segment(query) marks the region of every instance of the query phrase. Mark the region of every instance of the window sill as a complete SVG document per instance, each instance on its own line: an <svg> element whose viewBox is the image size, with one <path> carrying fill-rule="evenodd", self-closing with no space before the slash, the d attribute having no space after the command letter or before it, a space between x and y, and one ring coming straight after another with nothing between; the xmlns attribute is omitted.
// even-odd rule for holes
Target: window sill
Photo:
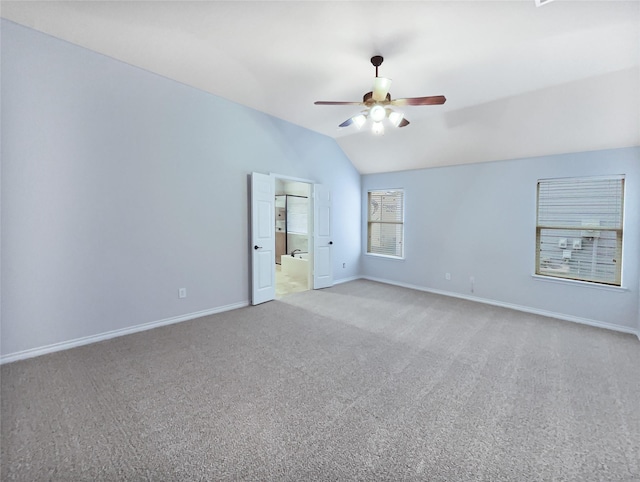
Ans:
<svg viewBox="0 0 640 482"><path fill-rule="evenodd" d="M608 291L623 292L629 291L628 288L615 286L596 283L577 280L568 279L541 275L533 274L531 275L534 280L539 281L577 286L591 288Z"/></svg>
<svg viewBox="0 0 640 482"><path fill-rule="evenodd" d="M404 261L406 259L403 257L399 257L387 255L378 254L374 253L365 253L365 256L376 258L380 258L384 259L400 261Z"/></svg>

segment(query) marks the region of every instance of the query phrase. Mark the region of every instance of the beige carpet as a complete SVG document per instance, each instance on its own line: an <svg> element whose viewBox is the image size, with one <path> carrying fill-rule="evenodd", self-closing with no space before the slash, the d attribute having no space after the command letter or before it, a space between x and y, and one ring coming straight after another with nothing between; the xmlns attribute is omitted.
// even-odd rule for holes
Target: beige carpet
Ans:
<svg viewBox="0 0 640 482"><path fill-rule="evenodd" d="M495 307L364 281L356 281L325 290L296 293L276 301L3 366L1 370L1 480L327 480L540 481L640 480L640 344L635 337Z"/></svg>

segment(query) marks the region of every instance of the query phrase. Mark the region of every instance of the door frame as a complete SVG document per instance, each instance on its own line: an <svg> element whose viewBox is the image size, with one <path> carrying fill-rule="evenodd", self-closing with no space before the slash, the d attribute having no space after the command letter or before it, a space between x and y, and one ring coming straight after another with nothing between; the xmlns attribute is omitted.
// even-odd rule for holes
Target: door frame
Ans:
<svg viewBox="0 0 640 482"><path fill-rule="evenodd" d="M331 275L331 282L325 286L320 286L316 287L315 278L315 260L314 256L317 250L315 233L316 229L315 208L316 186L322 186L322 184L306 179L272 173L264 174L254 171L255 174L259 174L265 177L270 177L274 185L276 179L304 183L310 186L309 220L311 241L309 244L309 260L308 283L309 289L317 289L330 286L333 286L333 268L330 264ZM251 233L250 237L251 281L251 290L250 297L252 306L256 304L254 301L255 290L253 277L256 275L255 270L255 255L253 252L254 235L253 192L253 172L251 178L251 206L252 206L250 218ZM270 222L274 243L275 241L275 211L272 206L271 224ZM272 278L273 288L275 291L275 248L272 261L273 265ZM275 295L273 298L263 300L258 302L259 303L275 299ZM328 242L329 246L334 243Z"/></svg>

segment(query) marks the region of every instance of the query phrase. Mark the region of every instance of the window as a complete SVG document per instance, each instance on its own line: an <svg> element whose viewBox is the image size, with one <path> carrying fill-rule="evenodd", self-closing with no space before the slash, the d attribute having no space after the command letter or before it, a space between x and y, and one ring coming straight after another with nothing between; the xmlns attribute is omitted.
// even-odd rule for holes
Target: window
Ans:
<svg viewBox="0 0 640 482"><path fill-rule="evenodd" d="M392 190L368 191L368 238L367 253L399 258L403 258L404 191L399 189Z"/></svg>
<svg viewBox="0 0 640 482"><path fill-rule="evenodd" d="M536 274L620 286L621 282L621 262L623 229L623 208L624 176L612 176L539 180L538 186L536 241Z"/></svg>

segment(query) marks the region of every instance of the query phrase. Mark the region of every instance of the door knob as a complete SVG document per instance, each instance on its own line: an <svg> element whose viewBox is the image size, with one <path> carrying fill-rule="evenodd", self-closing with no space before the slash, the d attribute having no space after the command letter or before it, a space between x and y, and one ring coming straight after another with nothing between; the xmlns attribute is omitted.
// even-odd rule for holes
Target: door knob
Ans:
<svg viewBox="0 0 640 482"><path fill-rule="evenodd" d="M257 250L263 248L260 246L254 245L254 250Z"/></svg>
<svg viewBox="0 0 640 482"><path fill-rule="evenodd" d="M331 241L330 240L328 244L331 245L334 243Z"/></svg>

